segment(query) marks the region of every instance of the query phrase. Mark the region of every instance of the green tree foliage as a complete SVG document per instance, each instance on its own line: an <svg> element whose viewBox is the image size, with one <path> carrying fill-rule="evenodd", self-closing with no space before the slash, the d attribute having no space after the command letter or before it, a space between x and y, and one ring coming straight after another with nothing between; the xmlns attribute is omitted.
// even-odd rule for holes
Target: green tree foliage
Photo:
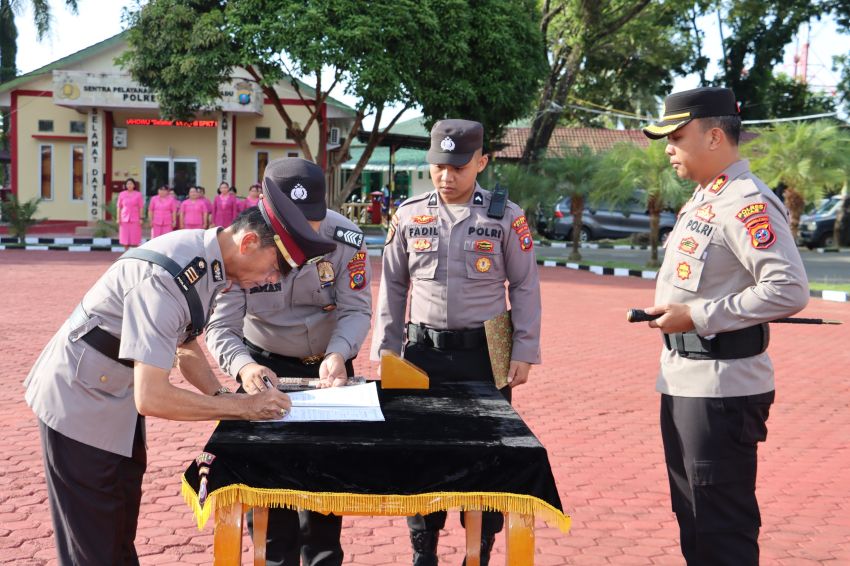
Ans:
<svg viewBox="0 0 850 566"><path fill-rule="evenodd" d="M593 200L608 202L624 208L629 201L638 198L645 205L650 218L650 235L651 257L648 267L657 267L661 264L658 260L659 228L660 214L665 209L678 209L687 198L693 187L692 183L679 178L669 162L669 157L666 153L666 141L653 141L645 148L625 142L616 145L604 155L594 182L594 190L591 196Z"/></svg>
<svg viewBox="0 0 850 566"><path fill-rule="evenodd" d="M791 87L787 82L779 81L774 77L773 68L782 61L784 49L798 31L802 24L830 12L833 8L833 0L721 0L720 7L724 30L725 61L721 61L721 74L714 80L715 84L732 88L742 105L742 116L746 119L782 117L770 112L774 109L783 109L770 105L777 89ZM712 4L709 10L714 11L717 5Z"/></svg>
<svg viewBox="0 0 850 566"><path fill-rule="evenodd" d="M564 146L561 157L547 158L541 162L541 167L547 176L553 179L554 186L557 194L570 197L570 213L573 219L571 236L572 242L572 251L569 257L571 261L581 261L581 255L579 251L582 226L582 216L589 196L594 188L594 179L598 174L601 161L601 156L585 145L577 149Z"/></svg>
<svg viewBox="0 0 850 566"><path fill-rule="evenodd" d="M163 114L184 119L211 106L218 97L220 85L231 79L237 68L243 68L271 100L305 157L324 164L325 143L321 143L318 157L313 155L305 139L309 131L323 122L322 105L336 84L345 85L345 92L357 98L353 132L357 133L365 116L373 115L375 125L369 133L367 146L345 186L330 199L333 204L350 191L371 154L404 110L420 103L426 115L436 118L481 106L490 108L477 114L493 133L521 112L523 96L534 90L535 80L525 69L535 69L540 36L523 32L535 18L530 1L489 0L471 3L460 0L242 0L233 3L214 0L154 0L126 14L131 49L121 61L135 78L157 92ZM280 81L289 81L311 113L306 122L296 123L273 87ZM485 73L481 64L486 59L508 65L505 72ZM331 167L346 158L353 135L331 157ZM402 106L384 129L380 127L386 106ZM317 88L305 88L295 77L310 78ZM322 76L333 75L332 84L323 84ZM499 85L485 81L500 80Z"/></svg>
<svg viewBox="0 0 850 566"><path fill-rule="evenodd" d="M832 122L827 121L779 123L761 133L758 137L742 148L752 160L753 171L771 187L784 186L783 198L791 218L790 225L793 236L797 238L800 217L807 203L817 202L829 191L840 188L847 180L848 153L850 149L850 138Z"/></svg>
<svg viewBox="0 0 850 566"><path fill-rule="evenodd" d="M836 103L833 97L829 94L813 90L806 84L795 80L786 74L782 73L775 73L771 79L770 87L765 94L763 101L767 116L779 118L799 116L832 112L836 111Z"/></svg>
<svg viewBox="0 0 850 566"><path fill-rule="evenodd" d="M16 195L12 194L8 200L0 203L0 208L2 211L2 219L9 224L9 229L11 234L18 237L21 243L24 242L29 228L42 220L35 217L39 207L40 199L35 197L21 204Z"/></svg>
<svg viewBox="0 0 850 566"><path fill-rule="evenodd" d="M673 76L697 70L706 63L698 58L694 37L690 32L690 12L694 0L543 0L540 28L546 39L545 47L549 68L539 95L530 132L522 158L524 164L542 158L555 128L563 118L599 124L599 119L590 119L585 115L566 110L572 101L585 106L584 100L629 111L654 113L656 106L654 96L665 94L671 89Z"/></svg>
<svg viewBox="0 0 850 566"><path fill-rule="evenodd" d="M497 182L509 189L509 199L519 205L524 211L531 230L537 230L537 212L541 202L545 201L550 193L551 181L534 170L524 166L513 164L497 164L491 168L487 168L486 183L492 187Z"/></svg>

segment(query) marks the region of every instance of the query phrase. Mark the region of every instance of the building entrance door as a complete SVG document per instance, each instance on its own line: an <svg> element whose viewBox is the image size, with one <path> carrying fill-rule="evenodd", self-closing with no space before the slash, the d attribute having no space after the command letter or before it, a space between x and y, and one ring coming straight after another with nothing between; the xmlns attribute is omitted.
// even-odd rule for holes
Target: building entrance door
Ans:
<svg viewBox="0 0 850 566"><path fill-rule="evenodd" d="M187 197L189 188L197 184L198 172L198 160L191 158L145 158L144 180L145 194L147 198L156 195L159 188L164 185L168 185L173 188L178 196Z"/></svg>

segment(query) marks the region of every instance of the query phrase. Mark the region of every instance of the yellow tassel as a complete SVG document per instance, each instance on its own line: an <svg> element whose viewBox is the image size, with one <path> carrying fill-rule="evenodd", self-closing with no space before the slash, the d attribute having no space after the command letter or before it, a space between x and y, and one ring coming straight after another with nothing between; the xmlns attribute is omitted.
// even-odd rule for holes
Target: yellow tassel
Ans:
<svg viewBox="0 0 850 566"><path fill-rule="evenodd" d="M205 526L214 508L225 507L237 502L256 507L298 509L305 509L325 514L407 516L451 509L516 513L538 517L565 533L570 530L571 518L542 500L529 495L491 492L439 492L411 495L397 495L393 494L373 495L326 492L315 493L303 491L253 488L242 484L235 484L216 490L209 494L202 509L199 504L197 494L183 477L181 493L196 518L199 530Z"/></svg>

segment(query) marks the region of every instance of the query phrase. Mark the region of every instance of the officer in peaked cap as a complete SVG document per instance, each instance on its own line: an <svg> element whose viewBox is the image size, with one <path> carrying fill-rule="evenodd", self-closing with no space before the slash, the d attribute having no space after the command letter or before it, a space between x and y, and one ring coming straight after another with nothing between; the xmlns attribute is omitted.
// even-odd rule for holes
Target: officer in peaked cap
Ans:
<svg viewBox="0 0 850 566"><path fill-rule="evenodd" d="M758 443L766 439L768 414L774 398L773 367L766 352L769 336L766 322L795 314L808 303L807 277L791 233L785 206L739 157L738 146L741 122L733 91L725 88L701 88L668 95L662 120L643 129L648 138L667 138L667 153L678 176L698 183L690 200L682 208L667 244L664 260L657 277L655 305L646 312L662 316L649 325L662 330L663 346L657 389L661 394L661 427L673 509L679 522L682 553L689 565L758 565L760 515L755 493Z"/></svg>
<svg viewBox="0 0 850 566"><path fill-rule="evenodd" d="M298 267L315 256L332 251L334 246L318 238L297 207L272 184L267 185L262 213L257 207L244 211L229 227L204 230L179 230L156 238L124 254L96 282L42 352L25 381L25 399L38 418L44 455L45 475L60 565L111 566L117 564L139 564L134 543L146 457L143 416L150 415L173 420L272 419L285 415L291 405L287 395L271 388L254 395L230 395L214 375L195 337L202 332L220 290L278 284L283 262L286 268ZM177 367L197 392L173 386L168 379L176 357Z"/></svg>
<svg viewBox="0 0 850 566"><path fill-rule="evenodd" d="M317 377L323 386L342 385L354 372L352 363L369 331L371 323L371 272L362 232L346 218L326 207L324 173L318 165L300 158L285 158L269 162L264 174L266 187L275 186L305 218L302 237L325 254L320 260L286 271L280 282L251 286L246 293L226 293L220 297L206 330L207 345L225 372L241 382L246 392L253 393L264 390L262 376ZM343 552L340 544L341 516L273 508L269 513L266 559L269 566L297 566L302 563L307 566L336 566L343 562ZM287 247L289 257L294 253Z"/></svg>
<svg viewBox="0 0 850 566"><path fill-rule="evenodd" d="M476 177L486 166L489 158L482 153L483 129L479 122L452 119L438 122L432 128L428 159L435 191L404 201L391 221L384 251L377 320L372 343L372 358L378 360L382 352L402 352L404 357L425 370L432 381L471 380L494 381L483 326L484 322L506 311L505 282L509 283L513 336L508 386L501 391L510 400L510 389L527 381L531 364L541 363L539 344L541 309L538 273L529 226L520 207L508 201L503 209L493 194L477 185ZM445 524L446 512L408 518L415 566L435 565L439 531ZM483 513L481 563L487 565L495 536L503 527L501 513ZM408 291L410 291L410 322L405 324Z"/></svg>

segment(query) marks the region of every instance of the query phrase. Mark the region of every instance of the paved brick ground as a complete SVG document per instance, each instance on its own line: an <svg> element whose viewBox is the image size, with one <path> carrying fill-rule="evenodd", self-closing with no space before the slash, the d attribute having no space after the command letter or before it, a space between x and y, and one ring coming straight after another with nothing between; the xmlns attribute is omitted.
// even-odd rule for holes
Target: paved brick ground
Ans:
<svg viewBox="0 0 850 566"><path fill-rule="evenodd" d="M563 503L575 521L568 536L538 524L536 565L680 564L675 523L670 512L657 423L657 396L653 390L660 341L653 330L623 322L626 308L651 304L652 283L635 279L602 277L560 268L541 268L544 302L544 365L533 371L531 383L515 391L515 406L548 449ZM797 565L850 564L850 490L848 486L850 418L850 362L850 324L841 327L774 326L771 350L778 372L779 394L771 416L769 441L761 448L759 493L764 518L762 564ZM23 401L20 383L43 345L113 258L114 254L0 251L0 387L7 392L0 401L0 562L37 566L55 564L36 423ZM180 475L212 431L212 423L175 423L149 418L149 461L137 541L143 564L211 564L212 525L199 532L179 493ZM378 517L345 519L343 535L347 564L362 566L410 564L404 520ZM460 564L463 539L455 513L450 519L439 550L444 564ZM845 319L850 323L850 305L813 300L804 315ZM357 362L359 372L376 375L364 350ZM503 564L504 542L499 538L493 564ZM244 564L250 563L247 540Z"/></svg>

